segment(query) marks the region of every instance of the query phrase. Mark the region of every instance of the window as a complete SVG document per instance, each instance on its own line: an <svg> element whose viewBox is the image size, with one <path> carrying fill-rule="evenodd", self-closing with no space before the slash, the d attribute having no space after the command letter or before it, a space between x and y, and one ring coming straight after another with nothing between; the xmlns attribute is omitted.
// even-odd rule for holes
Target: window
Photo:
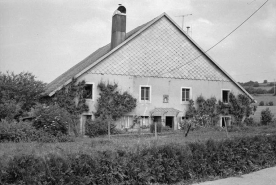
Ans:
<svg viewBox="0 0 276 185"><path fill-rule="evenodd" d="M149 116L141 116L140 122L140 126L149 126Z"/></svg>
<svg viewBox="0 0 276 185"><path fill-rule="evenodd" d="M93 85L95 84L90 83L89 84L85 84L84 88L83 97L83 98L88 99L94 100L93 99Z"/></svg>
<svg viewBox="0 0 276 185"><path fill-rule="evenodd" d="M130 128L133 124L133 116L124 116L121 120L121 127L124 128Z"/></svg>
<svg viewBox="0 0 276 185"><path fill-rule="evenodd" d="M187 87L182 87L181 92L181 102L188 102L191 98L191 88Z"/></svg>
<svg viewBox="0 0 276 185"><path fill-rule="evenodd" d="M229 126L231 125L231 117L229 116L222 116L221 119L221 127L225 127L226 125Z"/></svg>
<svg viewBox="0 0 276 185"><path fill-rule="evenodd" d="M92 115L86 115L86 120L92 120Z"/></svg>
<svg viewBox="0 0 276 185"><path fill-rule="evenodd" d="M225 103L229 103L229 98L230 90L222 90L222 102Z"/></svg>
<svg viewBox="0 0 276 185"><path fill-rule="evenodd" d="M150 102L151 98L150 95L151 97L151 90L150 86L140 86L140 99L141 101L145 101Z"/></svg>

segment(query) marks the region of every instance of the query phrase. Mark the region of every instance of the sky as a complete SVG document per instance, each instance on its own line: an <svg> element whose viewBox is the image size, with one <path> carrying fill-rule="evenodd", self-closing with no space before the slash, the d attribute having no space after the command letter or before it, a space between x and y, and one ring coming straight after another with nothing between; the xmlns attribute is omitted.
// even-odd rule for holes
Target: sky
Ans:
<svg viewBox="0 0 276 185"><path fill-rule="evenodd" d="M30 72L36 76L38 80L48 83L99 48L111 42L111 22L113 12L118 8L118 4L123 4L127 10L127 32L149 21L165 12L178 24L182 27L182 19L180 15L193 14L184 17L184 30L187 26L191 27L189 34L196 43L204 50L208 50L238 26L267 0L138 0L44 0L0 0L0 72L8 71L18 73L23 72ZM223 41L207 53L238 82L245 82L250 80L261 82L265 80L272 81L276 78L276 0L269 0L263 7L239 28Z"/></svg>

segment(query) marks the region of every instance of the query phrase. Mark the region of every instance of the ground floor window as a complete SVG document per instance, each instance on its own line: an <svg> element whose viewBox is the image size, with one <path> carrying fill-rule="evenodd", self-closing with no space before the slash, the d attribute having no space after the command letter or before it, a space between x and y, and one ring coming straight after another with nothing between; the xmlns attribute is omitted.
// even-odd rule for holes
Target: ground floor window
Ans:
<svg viewBox="0 0 276 185"><path fill-rule="evenodd" d="M140 122L140 126L149 126L150 122L149 116L141 116Z"/></svg>
<svg viewBox="0 0 276 185"><path fill-rule="evenodd" d="M230 126L231 124L231 116L222 116L221 119L221 125L219 126L223 127L227 126L225 125Z"/></svg>
<svg viewBox="0 0 276 185"><path fill-rule="evenodd" d="M133 116L123 116L121 119L121 127L124 128L130 128L133 124Z"/></svg>

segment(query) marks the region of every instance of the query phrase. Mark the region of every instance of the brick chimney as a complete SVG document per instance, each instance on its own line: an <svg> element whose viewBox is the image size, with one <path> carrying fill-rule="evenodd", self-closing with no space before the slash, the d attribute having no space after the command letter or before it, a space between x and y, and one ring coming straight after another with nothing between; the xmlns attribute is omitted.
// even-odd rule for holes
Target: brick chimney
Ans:
<svg viewBox="0 0 276 185"><path fill-rule="evenodd" d="M112 18L112 26L111 43L111 50L120 44L125 40L126 36L126 8L120 4L119 3L119 7L115 11Z"/></svg>

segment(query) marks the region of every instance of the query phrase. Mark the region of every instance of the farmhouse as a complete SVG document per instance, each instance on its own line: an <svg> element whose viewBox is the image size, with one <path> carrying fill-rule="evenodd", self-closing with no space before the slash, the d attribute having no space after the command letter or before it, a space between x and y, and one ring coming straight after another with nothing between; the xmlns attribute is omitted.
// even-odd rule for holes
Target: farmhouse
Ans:
<svg viewBox="0 0 276 185"><path fill-rule="evenodd" d="M189 99L195 99L201 95L207 98L213 97L226 103L229 101L229 93L240 94L244 94L253 100L253 98L225 71L193 41L193 39L185 32L165 13L142 25L126 33L126 8L120 5L113 15L112 20L112 34L111 43L98 49L86 58L58 77L47 86L46 92L48 96L53 96L57 90L71 82L72 78L76 78L79 81L85 80L86 84L86 89L91 93L86 97L86 101L89 106L89 111L82 114L80 120L80 130L83 134L85 119L94 119L95 106L99 93L97 86L100 82L113 82L117 83L121 92L126 91L133 95L137 100L137 106L134 111L129 113L116 123L118 128L127 128L132 125L134 114L143 117L141 125L148 125L153 121L161 121L163 125L176 129L178 128L179 121L184 117L187 109Z"/></svg>

